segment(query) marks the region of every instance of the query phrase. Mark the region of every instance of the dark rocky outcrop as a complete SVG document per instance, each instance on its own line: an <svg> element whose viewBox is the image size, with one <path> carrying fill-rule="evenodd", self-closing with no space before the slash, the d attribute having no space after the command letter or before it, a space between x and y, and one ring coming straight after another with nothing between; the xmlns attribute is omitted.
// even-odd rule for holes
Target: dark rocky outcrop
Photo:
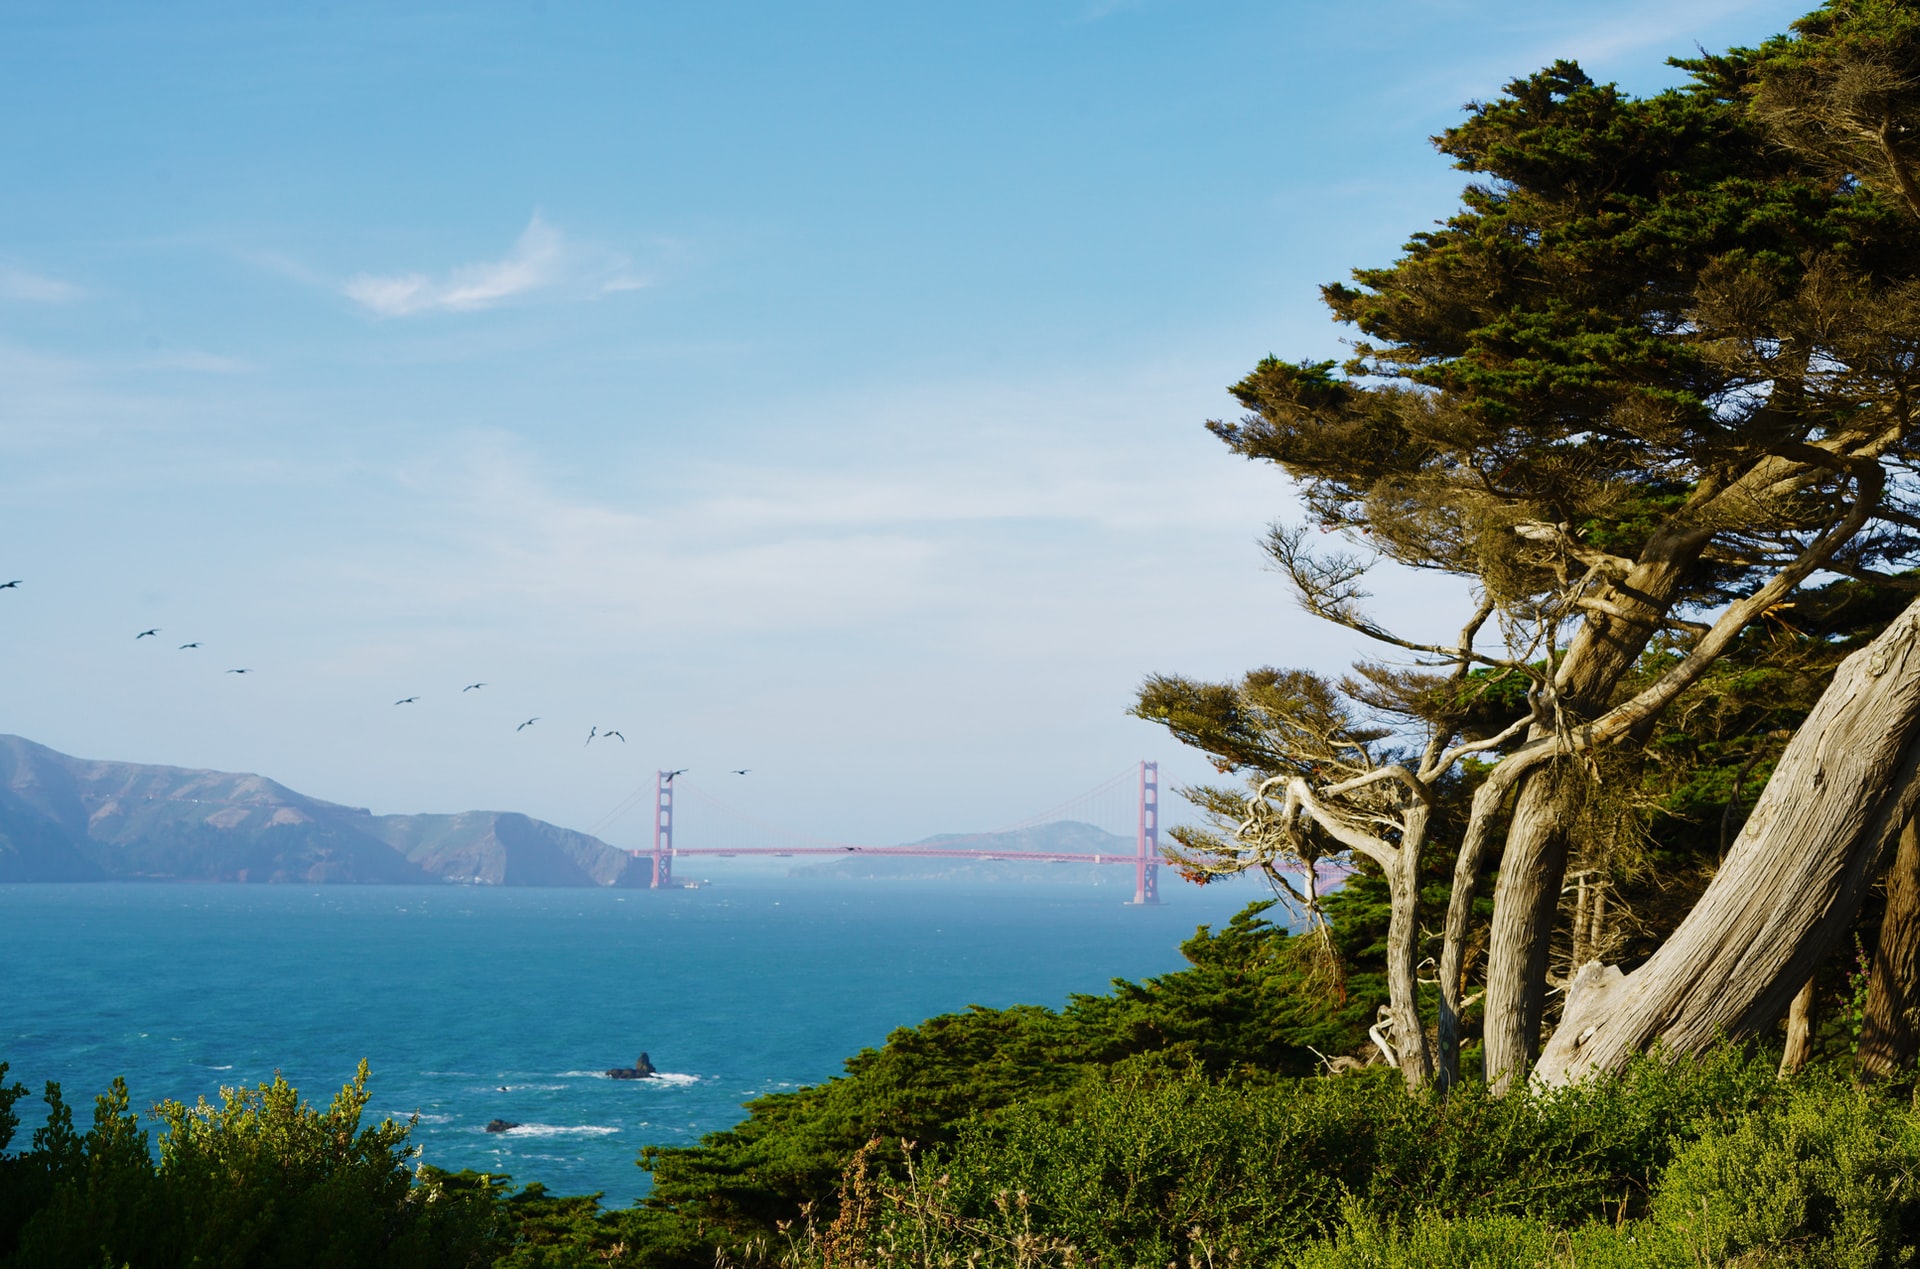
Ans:
<svg viewBox="0 0 1920 1269"><path fill-rule="evenodd" d="M487 1123L484 1130L489 1133L502 1133L514 1128L523 1126L520 1122L496 1118Z"/></svg>
<svg viewBox="0 0 1920 1269"><path fill-rule="evenodd" d="M656 1076L658 1072L651 1062L648 1053L642 1050L632 1068L612 1068L606 1071L606 1076L611 1079L622 1080L644 1079Z"/></svg>

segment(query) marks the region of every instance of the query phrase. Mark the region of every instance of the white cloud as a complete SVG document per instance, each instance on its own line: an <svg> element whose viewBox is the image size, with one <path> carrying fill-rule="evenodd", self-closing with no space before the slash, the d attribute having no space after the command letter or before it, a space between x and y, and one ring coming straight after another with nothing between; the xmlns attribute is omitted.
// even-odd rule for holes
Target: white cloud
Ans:
<svg viewBox="0 0 1920 1269"><path fill-rule="evenodd" d="M581 247L535 214L510 251L501 259L458 266L439 278L420 272L388 275L358 274L342 285L342 292L366 309L382 317L400 317L432 312L468 312L496 307L537 293L564 290L590 293L613 293L641 289L649 283L631 273L626 258Z"/></svg>
<svg viewBox="0 0 1920 1269"><path fill-rule="evenodd" d="M34 303L61 304L74 302L84 297L85 291L75 284L6 264L0 264L0 299Z"/></svg>

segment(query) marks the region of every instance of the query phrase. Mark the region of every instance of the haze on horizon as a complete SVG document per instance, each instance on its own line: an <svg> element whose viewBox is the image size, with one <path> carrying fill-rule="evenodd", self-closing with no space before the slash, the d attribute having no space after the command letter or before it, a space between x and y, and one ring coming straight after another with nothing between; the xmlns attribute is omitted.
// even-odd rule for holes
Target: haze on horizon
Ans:
<svg viewBox="0 0 1920 1269"><path fill-rule="evenodd" d="M798 828L879 843L1013 823L1149 756L1175 785L1208 769L1123 711L1148 671L1230 676L1258 664L1344 665L1353 642L1297 613L1255 546L1269 521L1297 514L1277 474L1238 462L1200 426L1234 409L1224 390L1265 354L1341 356L1315 292L1451 211L1462 179L1424 142L1506 81L1563 55L1643 93L1660 56L1765 39L1805 6L1724 0L1592 4L1394 0L1364 6L1056 0L945 6L518 3L461 6L7 5L0 96L16 125L0 141L11 196L0 213L0 582L1 729L83 757L261 772L314 796L389 812L512 809L575 828L593 824L662 766L751 770L753 796ZM1448 587L1398 577L1378 600L1399 621L1457 627ZM645 812L603 831L614 845L639 845ZM626 745L581 745L589 727L619 727Z"/></svg>

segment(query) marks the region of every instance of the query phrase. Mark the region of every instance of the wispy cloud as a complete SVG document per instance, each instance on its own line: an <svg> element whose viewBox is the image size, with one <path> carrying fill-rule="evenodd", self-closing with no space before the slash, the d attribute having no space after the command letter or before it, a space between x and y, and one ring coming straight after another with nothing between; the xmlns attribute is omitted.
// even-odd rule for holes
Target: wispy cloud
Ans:
<svg viewBox="0 0 1920 1269"><path fill-rule="evenodd" d="M1620 7L1562 36L1563 46L1556 56L1568 56L1596 65L1650 49L1673 55L1691 54L1689 40L1704 29L1750 10L1769 7L1761 0L1693 0L1687 3L1659 2Z"/></svg>
<svg viewBox="0 0 1920 1269"><path fill-rule="evenodd" d="M344 294L367 310L382 317L401 317L434 312L467 312L493 308L540 293L566 290L592 295L643 289L649 282L632 272L629 262L620 255L583 248L535 214L508 253L499 259L457 266L439 278L423 272L354 275L340 287Z"/></svg>
<svg viewBox="0 0 1920 1269"><path fill-rule="evenodd" d="M60 304L72 303L84 297L85 291L75 284L0 262L0 299L29 303Z"/></svg>

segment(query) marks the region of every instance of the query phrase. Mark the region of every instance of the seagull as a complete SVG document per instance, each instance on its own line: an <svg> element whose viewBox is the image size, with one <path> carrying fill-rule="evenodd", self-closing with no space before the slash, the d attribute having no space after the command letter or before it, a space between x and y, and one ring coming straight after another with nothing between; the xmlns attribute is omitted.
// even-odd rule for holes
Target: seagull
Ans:
<svg viewBox="0 0 1920 1269"><path fill-rule="evenodd" d="M516 727L516 732L522 730L540 720L538 716L526 720L526 721Z"/></svg>
<svg viewBox="0 0 1920 1269"><path fill-rule="evenodd" d="M587 744L593 744L593 737L600 735L600 729L597 727L589 727L587 730Z"/></svg>
<svg viewBox="0 0 1920 1269"><path fill-rule="evenodd" d="M467 685L462 688L463 693L469 691L485 687L487 684L483 682L477 682Z"/></svg>
<svg viewBox="0 0 1920 1269"><path fill-rule="evenodd" d="M749 773L750 769L732 769L732 773L738 775L744 775Z"/></svg>
<svg viewBox="0 0 1920 1269"><path fill-rule="evenodd" d="M395 706L417 702L420 698L417 696L411 696L394 701Z"/></svg>
<svg viewBox="0 0 1920 1269"><path fill-rule="evenodd" d="M178 650L195 649L200 648L201 644L197 641L187 643L180 645Z"/></svg>
<svg viewBox="0 0 1920 1269"><path fill-rule="evenodd" d="M622 743L626 743L624 735L619 731L611 729L600 733L601 738L612 737L620 739Z"/></svg>
<svg viewBox="0 0 1920 1269"><path fill-rule="evenodd" d="M148 637L156 636L160 632L160 628L151 628L143 631L136 635L136 640Z"/></svg>
<svg viewBox="0 0 1920 1269"><path fill-rule="evenodd" d="M685 773L688 769L679 769L664 773L664 783L670 783L677 775Z"/></svg>
<svg viewBox="0 0 1920 1269"><path fill-rule="evenodd" d="M250 672L250 670L245 668L241 668L239 669L230 669L226 671L226 673L233 674L245 674Z"/></svg>
<svg viewBox="0 0 1920 1269"><path fill-rule="evenodd" d="M16 588L22 584L23 579L15 579L0 585L0 589L9 589Z"/></svg>

